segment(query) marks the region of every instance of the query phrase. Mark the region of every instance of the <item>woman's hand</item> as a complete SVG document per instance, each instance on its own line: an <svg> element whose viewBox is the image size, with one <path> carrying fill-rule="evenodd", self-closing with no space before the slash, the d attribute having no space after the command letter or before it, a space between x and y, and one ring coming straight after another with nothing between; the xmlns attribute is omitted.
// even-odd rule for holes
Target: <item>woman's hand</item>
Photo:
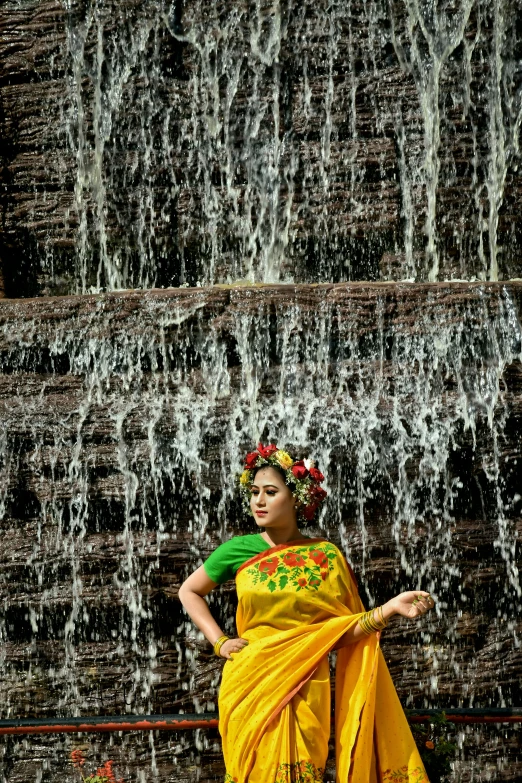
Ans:
<svg viewBox="0 0 522 783"><path fill-rule="evenodd" d="M224 642L220 649L220 656L226 658L227 660L231 660L231 653L239 653L244 647L248 645L248 640L241 638L232 638Z"/></svg>
<svg viewBox="0 0 522 783"><path fill-rule="evenodd" d="M400 615L410 619L414 619L425 614L434 607L435 603L430 594L424 591L419 590L404 592L393 598L388 603L391 613Z"/></svg>

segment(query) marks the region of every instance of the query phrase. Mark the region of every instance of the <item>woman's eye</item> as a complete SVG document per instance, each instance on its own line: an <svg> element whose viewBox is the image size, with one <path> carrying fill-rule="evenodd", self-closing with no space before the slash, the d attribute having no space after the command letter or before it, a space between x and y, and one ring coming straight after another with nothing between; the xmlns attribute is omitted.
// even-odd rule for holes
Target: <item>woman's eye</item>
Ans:
<svg viewBox="0 0 522 783"><path fill-rule="evenodd" d="M274 495L276 494L275 491L272 490L268 490L267 493L269 495Z"/></svg>

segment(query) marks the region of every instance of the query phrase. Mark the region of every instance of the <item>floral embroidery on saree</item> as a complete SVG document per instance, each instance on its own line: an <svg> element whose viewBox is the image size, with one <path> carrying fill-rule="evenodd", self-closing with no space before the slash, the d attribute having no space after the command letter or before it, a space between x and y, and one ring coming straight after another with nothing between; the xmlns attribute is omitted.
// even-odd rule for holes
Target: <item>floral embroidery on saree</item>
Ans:
<svg viewBox="0 0 522 783"><path fill-rule="evenodd" d="M274 783L323 783L324 770L315 766L311 759L306 761L300 761L293 763L282 763L278 768Z"/></svg>
<svg viewBox="0 0 522 783"><path fill-rule="evenodd" d="M386 769L383 773L382 783L429 783L424 769L419 766L409 771L407 766L404 766L397 770Z"/></svg>
<svg viewBox="0 0 522 783"><path fill-rule="evenodd" d="M324 770L315 766L312 760L300 761L293 763L284 763L280 764L277 770L276 776L273 783L323 783ZM226 773L224 783L238 783L238 778Z"/></svg>
<svg viewBox="0 0 522 783"><path fill-rule="evenodd" d="M256 563L247 569L246 573L251 577L253 585L265 583L270 592L287 588L293 589L297 592L304 590L317 590L322 582L326 580L329 572L333 570L335 559L338 555L337 549L332 545L327 543L293 548L285 552L282 556L275 554Z"/></svg>

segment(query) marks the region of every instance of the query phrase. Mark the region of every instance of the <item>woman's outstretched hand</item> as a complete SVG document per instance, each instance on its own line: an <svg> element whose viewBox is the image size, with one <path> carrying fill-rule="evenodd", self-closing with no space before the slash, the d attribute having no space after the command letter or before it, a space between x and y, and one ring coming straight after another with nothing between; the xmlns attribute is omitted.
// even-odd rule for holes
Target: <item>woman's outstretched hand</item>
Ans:
<svg viewBox="0 0 522 783"><path fill-rule="evenodd" d="M220 656L229 660L231 659L231 654L240 652L244 647L248 645L248 640L241 638L232 638L224 642L220 649Z"/></svg>
<svg viewBox="0 0 522 783"><path fill-rule="evenodd" d="M388 602L394 613L412 619L419 617L425 614L434 607L435 603L430 594L424 591L418 590L404 592L396 596Z"/></svg>
<svg viewBox="0 0 522 783"><path fill-rule="evenodd" d="M430 594L425 591L418 590L404 592L394 597L380 607L373 610L373 619L378 623L383 619L387 621L395 615L400 615L410 619L415 619L424 615L434 607L435 603ZM340 649L360 640L368 636L368 631L358 622L347 631L339 640L333 649Z"/></svg>

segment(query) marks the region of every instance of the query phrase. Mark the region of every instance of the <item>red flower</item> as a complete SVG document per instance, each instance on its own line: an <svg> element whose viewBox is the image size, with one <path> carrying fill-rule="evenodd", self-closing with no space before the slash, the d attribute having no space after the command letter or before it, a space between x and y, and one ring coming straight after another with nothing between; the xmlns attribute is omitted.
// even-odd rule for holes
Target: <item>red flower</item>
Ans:
<svg viewBox="0 0 522 783"><path fill-rule="evenodd" d="M320 482L324 480L324 476L319 470L314 467L311 467L309 471L311 478L315 481Z"/></svg>
<svg viewBox="0 0 522 783"><path fill-rule="evenodd" d="M256 452L251 452L246 455L245 462L245 468L251 470L249 469L253 469L256 465L257 459L259 458L259 454L256 450Z"/></svg>
<svg viewBox="0 0 522 783"><path fill-rule="evenodd" d="M302 508L302 513L306 520L310 521L313 520L316 511L318 507L318 503L312 503Z"/></svg>
<svg viewBox="0 0 522 783"><path fill-rule="evenodd" d="M301 587L306 586L307 582L308 581L304 578L300 578L299 580L298 578L298 585Z"/></svg>
<svg viewBox="0 0 522 783"><path fill-rule="evenodd" d="M309 552L309 557L314 561L317 566L323 567L328 564L328 559L322 550L313 550Z"/></svg>
<svg viewBox="0 0 522 783"><path fill-rule="evenodd" d="M327 497L327 493L322 487L315 485L311 485L309 488L309 492L310 496L314 499L314 502L319 503L323 501Z"/></svg>
<svg viewBox="0 0 522 783"><path fill-rule="evenodd" d="M110 760L105 762L105 765L97 771L97 775L103 778L110 783L116 783L115 775L112 769L113 762L114 761Z"/></svg>
<svg viewBox="0 0 522 783"><path fill-rule="evenodd" d="M435 746L433 742L434 741L428 740L425 742L425 746L429 749L432 750L436 747Z"/></svg>
<svg viewBox="0 0 522 783"><path fill-rule="evenodd" d="M266 447L259 443L258 446L258 451L261 456L265 459L267 459L279 449L276 445L272 444L267 445Z"/></svg>
<svg viewBox="0 0 522 783"><path fill-rule="evenodd" d="M82 767L85 763L85 759L83 753L81 749L75 749L71 751L71 759L75 767Z"/></svg>
<svg viewBox="0 0 522 783"><path fill-rule="evenodd" d="M270 576L276 571L279 562L279 558L277 557L271 557L261 561L258 566L258 570L263 573L265 573Z"/></svg>
<svg viewBox="0 0 522 783"><path fill-rule="evenodd" d="M302 555L292 552L287 552L282 557L284 564L289 567L294 567L298 566L300 567L304 566L306 562L304 557Z"/></svg>
<svg viewBox="0 0 522 783"><path fill-rule="evenodd" d="M321 571L321 578L325 581L328 575L328 572L326 571Z"/></svg>
<svg viewBox="0 0 522 783"><path fill-rule="evenodd" d="M297 479L305 479L309 475L309 471L304 465L297 462L291 467L292 472Z"/></svg>

